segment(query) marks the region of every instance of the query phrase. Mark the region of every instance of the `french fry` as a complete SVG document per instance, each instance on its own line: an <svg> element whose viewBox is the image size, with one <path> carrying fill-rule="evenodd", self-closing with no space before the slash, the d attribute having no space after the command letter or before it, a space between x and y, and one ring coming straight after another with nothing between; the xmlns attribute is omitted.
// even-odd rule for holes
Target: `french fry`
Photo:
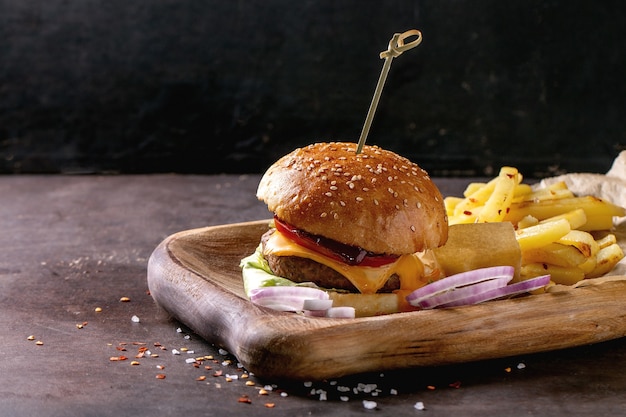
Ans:
<svg viewBox="0 0 626 417"><path fill-rule="evenodd" d="M523 252L530 249L533 249L545 246L560 239L568 234L571 230L569 222L565 219L561 219L552 222L542 223L522 229L518 229L516 232L518 244Z"/></svg>
<svg viewBox="0 0 626 417"><path fill-rule="evenodd" d="M559 266L570 267L577 267L580 265L585 263L589 258L580 252L576 247L557 243L548 243L550 244L537 248L529 249L522 252L522 264L537 263L546 263Z"/></svg>
<svg viewBox="0 0 626 417"><path fill-rule="evenodd" d="M618 244L614 243L599 250L596 256L597 262L595 268L585 277L590 278L600 277L611 271L624 256L624 253Z"/></svg>
<svg viewBox="0 0 626 417"><path fill-rule="evenodd" d="M592 235L587 232L578 230L572 230L557 240L555 241L558 243L575 247L586 257L596 256L599 250L599 245L594 239Z"/></svg>
<svg viewBox="0 0 626 417"><path fill-rule="evenodd" d="M521 266L521 275L522 279L528 279L530 278L548 274L551 276L551 281L557 284L568 285L572 285L585 278L583 271L579 268L575 267L566 267L548 264L532 263Z"/></svg>
<svg viewBox="0 0 626 417"><path fill-rule="evenodd" d="M591 196L562 198L552 200L528 201L512 204L508 213L504 218L505 221L510 221L514 224L527 215L531 215L541 220L560 215L578 209L583 209L587 218L586 230L606 230L604 229L593 229L589 228L589 219L596 216L600 216L611 220L611 226L613 217L621 217L626 215L626 210L607 201Z"/></svg>
<svg viewBox="0 0 626 417"><path fill-rule="evenodd" d="M517 224L518 229L521 229L536 225L539 223L539 220L534 217L530 215L528 215L521 219Z"/></svg>
<svg viewBox="0 0 626 417"><path fill-rule="evenodd" d="M546 223L562 219L566 219L570 225L571 229L577 229L585 225L587 221L587 217L583 209L579 208L562 214L539 221L539 224Z"/></svg>
<svg viewBox="0 0 626 417"><path fill-rule="evenodd" d="M485 203L483 208L476 218L476 222L482 223L487 222L501 222L509 210L514 194L515 188L518 183L519 178L517 169L512 167L502 167L494 185L494 190Z"/></svg>
<svg viewBox="0 0 626 417"><path fill-rule="evenodd" d="M600 249L604 248L613 244L617 244L617 240L615 235L611 233L608 233L608 234L601 238L596 240L598 244Z"/></svg>

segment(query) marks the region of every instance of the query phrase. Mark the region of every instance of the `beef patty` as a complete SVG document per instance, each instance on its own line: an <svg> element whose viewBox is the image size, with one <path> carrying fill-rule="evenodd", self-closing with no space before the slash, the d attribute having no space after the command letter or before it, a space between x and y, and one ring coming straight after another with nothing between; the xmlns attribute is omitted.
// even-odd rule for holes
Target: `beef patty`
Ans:
<svg viewBox="0 0 626 417"><path fill-rule="evenodd" d="M265 257L268 262L270 268L275 275L286 278L292 281L300 283L305 282L312 282L323 288L345 290L351 292L358 292L352 283L340 273L329 267L309 259L295 256L288 256L266 255ZM400 282L398 276L394 273L385 284L378 292L382 293L387 292L391 292L400 288ZM261 240L263 247L275 229L271 229L263 235Z"/></svg>

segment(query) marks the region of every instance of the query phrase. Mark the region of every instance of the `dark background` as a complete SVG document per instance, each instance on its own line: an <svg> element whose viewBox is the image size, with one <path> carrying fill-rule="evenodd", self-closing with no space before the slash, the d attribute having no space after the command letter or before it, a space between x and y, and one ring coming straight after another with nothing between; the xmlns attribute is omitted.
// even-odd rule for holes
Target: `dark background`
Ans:
<svg viewBox="0 0 626 417"><path fill-rule="evenodd" d="M390 0L297 1L281 0L218 1L144 0L0 0L0 173L116 173L175 172L188 173L261 173L274 159L296 147L319 140L357 140L383 63L378 57L394 33L418 27L423 33L423 44L394 60L368 141L402 153L436 175L491 175L502 165L517 165L527 177L572 171L605 172L620 150L626 149L626 127L623 118L626 107L626 1L606 1Z"/></svg>

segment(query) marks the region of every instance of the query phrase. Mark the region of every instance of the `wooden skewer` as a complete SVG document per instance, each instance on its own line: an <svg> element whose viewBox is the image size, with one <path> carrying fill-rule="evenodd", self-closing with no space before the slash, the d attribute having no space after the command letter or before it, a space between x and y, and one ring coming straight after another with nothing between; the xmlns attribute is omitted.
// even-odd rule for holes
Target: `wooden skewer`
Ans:
<svg viewBox="0 0 626 417"><path fill-rule="evenodd" d="M361 134L358 143L356 151L357 154L361 152L370 129L373 118L391 65L392 60L407 50L411 49L419 45L423 39L420 30L413 29L405 32L394 34L388 45L388 49L380 53L380 58L385 60L376 87L372 101L369 108ZM414 36L417 38L406 44L406 39Z"/></svg>

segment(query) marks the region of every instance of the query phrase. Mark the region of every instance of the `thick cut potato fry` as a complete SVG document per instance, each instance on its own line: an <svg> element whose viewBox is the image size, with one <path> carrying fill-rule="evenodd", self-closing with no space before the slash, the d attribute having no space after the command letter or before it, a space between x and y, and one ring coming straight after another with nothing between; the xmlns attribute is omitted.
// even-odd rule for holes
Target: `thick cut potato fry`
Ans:
<svg viewBox="0 0 626 417"><path fill-rule="evenodd" d="M587 232L578 230L572 230L565 235L557 240L555 241L558 243L575 247L586 257L596 256L599 250L599 245L594 239L592 235Z"/></svg>
<svg viewBox="0 0 626 417"><path fill-rule="evenodd" d="M542 247L558 240L569 233L571 229L569 222L565 219L561 219L552 222L542 223L522 229L518 229L516 232L518 242L522 251Z"/></svg>
<svg viewBox="0 0 626 417"><path fill-rule="evenodd" d="M459 221L465 216L471 216L474 209L478 207L482 207L486 202L494 190L497 178L495 178L469 195L462 201L455 205L454 217L459 217Z"/></svg>
<svg viewBox="0 0 626 417"><path fill-rule="evenodd" d="M585 263L589 257L584 256L576 247L555 243L551 243L543 247L526 250L522 252L522 264L537 263L545 263L567 267L574 267Z"/></svg>
<svg viewBox="0 0 626 417"><path fill-rule="evenodd" d="M571 229L577 229L585 225L587 221L587 217L583 209L579 208L565 213L563 214L548 218L540 221L539 223L546 223L562 219L565 219L569 222Z"/></svg>
<svg viewBox="0 0 626 417"><path fill-rule="evenodd" d="M510 167L502 167L494 187L493 193L489 197L485 203L483 208L475 221L479 223L488 222L501 222L509 210L514 194L515 188L518 183L519 178L517 169Z"/></svg>
<svg viewBox="0 0 626 417"><path fill-rule="evenodd" d="M621 217L626 215L626 210L623 208L601 199L591 196L580 197L564 198L552 200L540 200L542 201L516 203L512 204L508 213L504 218L505 221L509 221L515 224L525 216L530 215L541 220L560 215L578 209L583 209L588 220L596 216L602 216L611 219L615 216Z"/></svg>
<svg viewBox="0 0 626 417"><path fill-rule="evenodd" d="M599 250L596 256L597 262L595 268L586 276L589 278L593 278L602 276L611 271L616 265L624 256L623 252L619 245L615 243L605 247Z"/></svg>
<svg viewBox="0 0 626 417"><path fill-rule="evenodd" d="M600 249L604 248L613 244L616 244L617 242L616 236L612 233L608 233L607 235L603 237L596 240Z"/></svg>
<svg viewBox="0 0 626 417"><path fill-rule="evenodd" d="M537 225L539 222L539 220L532 216L528 215L521 219L517 224L517 228L520 229L526 228L528 227Z"/></svg>
<svg viewBox="0 0 626 417"><path fill-rule="evenodd" d="M557 284L568 285L572 285L585 278L583 271L576 267L565 267L548 264L534 263L521 266L521 275L522 279L527 279L547 274L551 275L551 281Z"/></svg>

